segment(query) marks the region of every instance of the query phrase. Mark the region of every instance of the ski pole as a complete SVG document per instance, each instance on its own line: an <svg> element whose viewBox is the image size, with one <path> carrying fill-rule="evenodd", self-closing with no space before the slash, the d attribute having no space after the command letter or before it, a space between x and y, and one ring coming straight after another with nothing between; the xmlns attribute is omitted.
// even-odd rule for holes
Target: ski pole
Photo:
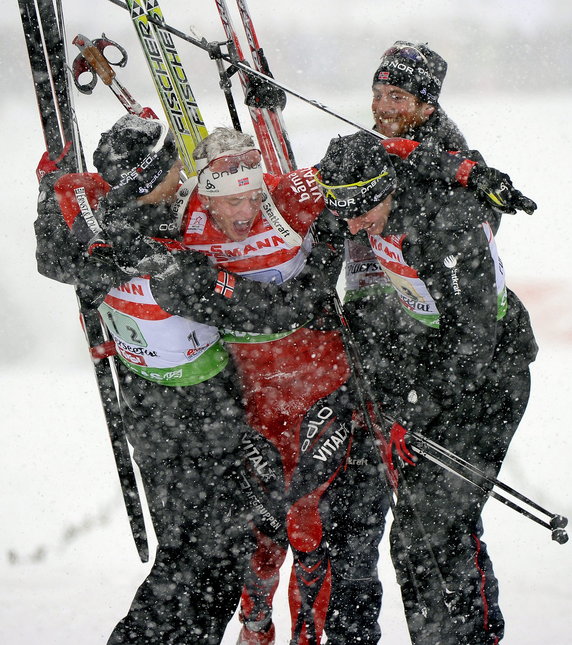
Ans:
<svg viewBox="0 0 572 645"><path fill-rule="evenodd" d="M335 288L331 294L336 312L340 322L340 330L356 388L359 403L381 467L385 476L384 478L394 522L403 553L403 559L418 602L421 607L426 607L424 600L417 581L417 574L408 554L408 543L402 527L392 489L396 490L396 486L390 475L390 470L380 452L380 445L387 440L381 431L379 438L369 405L373 406L375 417L387 421L387 417L379 417L374 399L361 360L358 348L344 311L342 303ZM444 577L422 521L417 512L411 498L411 494L403 477L401 467L396 463L395 468L401 481L402 493L410 498L410 504L414 514L413 517L422 537L425 550L444 593L447 589ZM447 606L449 613L451 607ZM391 433L390 427L387 434Z"/></svg>
<svg viewBox="0 0 572 645"><path fill-rule="evenodd" d="M524 515L551 530L552 534L552 539L562 544L569 540L565 529L569 520L561 515L552 513L518 491L494 477L489 476L481 470L464 459L416 431L411 431L407 433L412 439L412 449L437 464L485 491L486 493ZM521 506L512 502L490 488L495 486L503 490L511 496L549 518L549 522L542 520ZM476 476L477 480L471 479L470 475ZM449 459L449 466L443 459Z"/></svg>
<svg viewBox="0 0 572 645"><path fill-rule="evenodd" d="M567 525L568 521L564 516L547 513L552 518L549 523L540 518L521 506L512 501L506 497L472 479L466 474L451 466L441 460L417 444L413 443L411 445L413 451L425 457L425 458L458 477L485 493L489 497L493 498L519 513L551 531L551 539L561 544L567 543L569 537L564 529Z"/></svg>
<svg viewBox="0 0 572 645"><path fill-rule="evenodd" d="M238 113L232 92L232 86L230 78L231 74L223 65L221 55L221 44L228 44L226 43L209 43L209 55L211 59L215 60L219 74L219 85L224 95L234 129L238 131L242 131Z"/></svg>
<svg viewBox="0 0 572 645"><path fill-rule="evenodd" d="M106 38L104 33L101 39L96 39L92 41L82 34L77 34L72 42L81 50L74 60L72 69L75 84L79 91L85 94L91 94L99 76L105 85L109 87L114 94L129 113L146 118L156 118L154 112L148 108L143 108L139 102L135 100L129 91L117 80L116 75L104 53L104 49L109 46L113 46L119 49L123 54L122 58L116 65L123 67L127 59L127 54L118 44ZM80 83L80 78L86 71L91 71L92 79L86 83Z"/></svg>

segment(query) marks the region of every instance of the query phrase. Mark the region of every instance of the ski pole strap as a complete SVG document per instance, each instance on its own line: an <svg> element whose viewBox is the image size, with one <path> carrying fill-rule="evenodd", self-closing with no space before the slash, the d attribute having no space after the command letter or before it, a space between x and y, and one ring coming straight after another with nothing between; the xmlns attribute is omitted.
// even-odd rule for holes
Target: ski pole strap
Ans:
<svg viewBox="0 0 572 645"><path fill-rule="evenodd" d="M89 348L90 354L94 362L97 362L105 358L109 358L115 356L117 352L115 344L113 340L109 340Z"/></svg>

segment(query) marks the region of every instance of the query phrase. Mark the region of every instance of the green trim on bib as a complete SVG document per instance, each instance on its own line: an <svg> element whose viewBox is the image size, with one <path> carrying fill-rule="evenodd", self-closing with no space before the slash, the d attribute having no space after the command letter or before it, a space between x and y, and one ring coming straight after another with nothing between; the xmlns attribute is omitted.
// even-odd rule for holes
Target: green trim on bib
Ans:
<svg viewBox="0 0 572 645"><path fill-rule="evenodd" d="M413 312L401 303L400 304L404 311L412 318L416 320L429 327L437 329L439 328L439 314L418 314Z"/></svg>
<svg viewBox="0 0 572 645"><path fill-rule="evenodd" d="M357 289L349 289L345 292L344 299L344 303L362 299L367 297L374 296L386 297L395 293L395 289L392 285L373 284Z"/></svg>
<svg viewBox="0 0 572 645"><path fill-rule="evenodd" d="M118 353L119 358L128 369L146 380L165 386L182 387L191 386L205 381L215 376L225 368L229 360L228 353L220 341L210 347L194 361L177 366L165 368L141 366L129 362Z"/></svg>
<svg viewBox="0 0 572 645"><path fill-rule="evenodd" d="M505 286L502 291L498 294L497 315L497 320L503 320L508 310L508 294Z"/></svg>
<svg viewBox="0 0 572 645"><path fill-rule="evenodd" d="M226 330L222 337L225 342L238 344L261 343L272 342L287 337L299 329L299 328L293 330L272 334L254 333Z"/></svg>

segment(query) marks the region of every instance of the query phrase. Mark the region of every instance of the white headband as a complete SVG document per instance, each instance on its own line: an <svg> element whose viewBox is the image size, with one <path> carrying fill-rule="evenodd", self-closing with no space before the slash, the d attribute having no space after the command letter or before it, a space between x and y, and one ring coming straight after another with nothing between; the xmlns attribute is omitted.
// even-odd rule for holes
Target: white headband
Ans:
<svg viewBox="0 0 572 645"><path fill-rule="evenodd" d="M253 190L261 189L263 185L263 172L261 164L251 168L241 165L236 169L220 171L212 171L208 164L208 160L204 158L196 161L198 181L198 193L207 196L225 196L247 192ZM245 151L227 151L219 156L234 155L239 155Z"/></svg>

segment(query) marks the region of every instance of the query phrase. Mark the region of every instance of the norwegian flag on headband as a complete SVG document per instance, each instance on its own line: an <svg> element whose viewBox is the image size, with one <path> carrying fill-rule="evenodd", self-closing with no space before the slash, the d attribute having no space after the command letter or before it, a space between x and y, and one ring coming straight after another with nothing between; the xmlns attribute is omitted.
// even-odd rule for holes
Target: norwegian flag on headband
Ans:
<svg viewBox="0 0 572 645"><path fill-rule="evenodd" d="M389 80L389 72L387 71L380 71L378 75L378 80L383 81Z"/></svg>
<svg viewBox="0 0 572 645"><path fill-rule="evenodd" d="M232 298L233 296L235 284L236 281L235 276L221 270L218 272L217 279L214 291L228 298Z"/></svg>

